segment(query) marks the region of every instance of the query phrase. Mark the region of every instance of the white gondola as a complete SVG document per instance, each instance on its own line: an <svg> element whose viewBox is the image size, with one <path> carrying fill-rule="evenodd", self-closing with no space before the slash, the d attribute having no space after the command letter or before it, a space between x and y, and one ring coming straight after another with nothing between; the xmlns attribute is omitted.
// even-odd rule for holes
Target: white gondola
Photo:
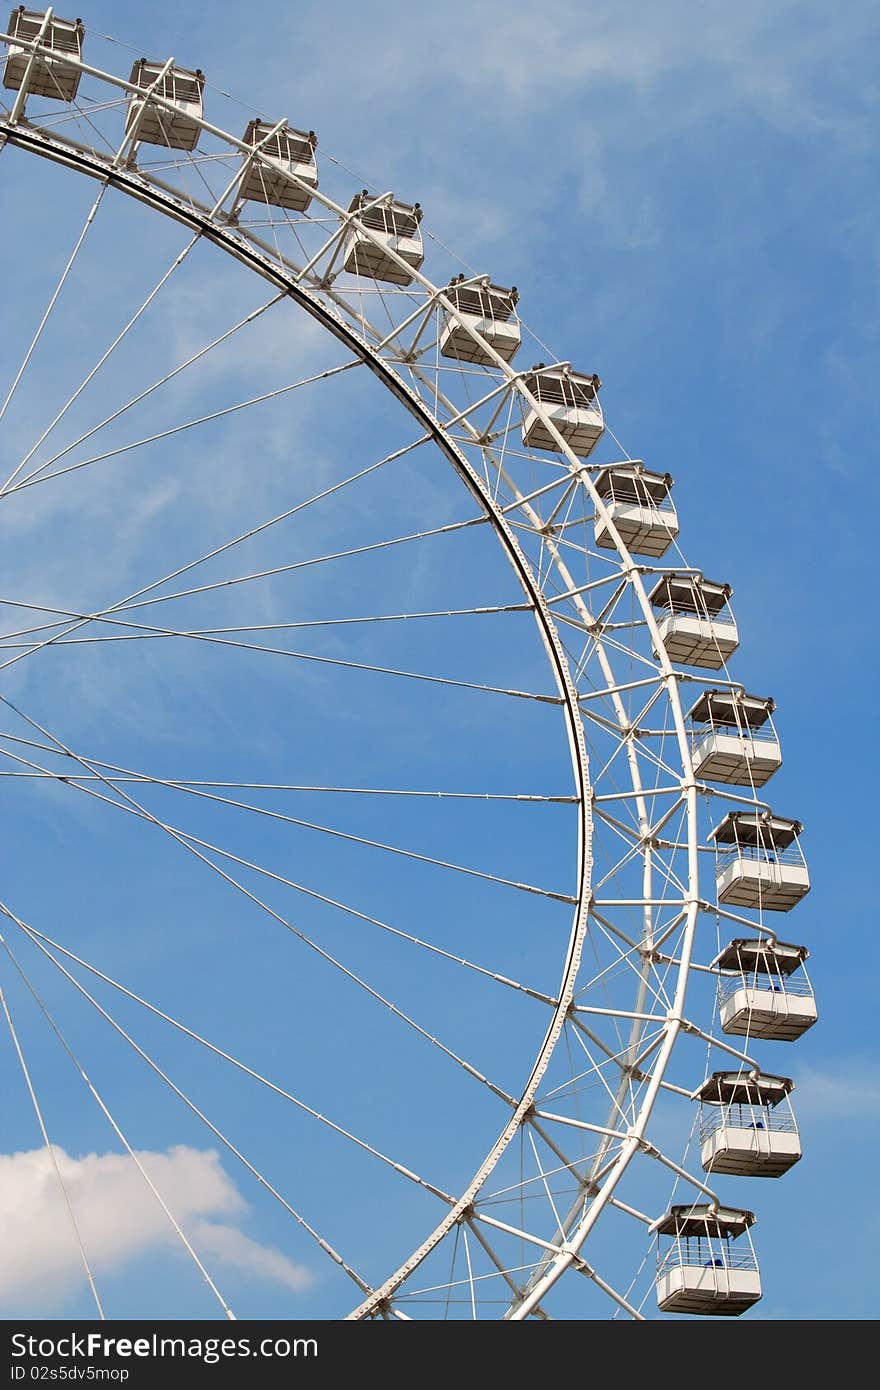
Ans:
<svg viewBox="0 0 880 1390"><path fill-rule="evenodd" d="M800 1137L790 1099L793 1083L789 1078L741 1072L714 1072L696 1093L701 1105L700 1122L701 1159L703 1170L741 1176L778 1177L788 1171L802 1156Z"/></svg>
<svg viewBox="0 0 880 1390"><path fill-rule="evenodd" d="M610 518L628 549L633 552L654 557L663 557L678 533L678 518L669 493L673 483L671 476L647 471L641 461L633 461L610 465L600 470L594 481L597 491L604 501ZM597 516L595 527L595 540L599 547L611 549L615 546L604 517Z"/></svg>
<svg viewBox="0 0 880 1390"><path fill-rule="evenodd" d="M814 993L805 968L808 952L806 947L773 940L744 938L733 940L712 963L719 972L719 1006L721 1027L724 1034L777 1041L795 1041L817 1021L818 1013Z"/></svg>
<svg viewBox="0 0 880 1390"><path fill-rule="evenodd" d="M390 194L378 200L365 190L351 201L348 211L357 215L357 219L351 222L344 240L344 270L354 274L401 286L409 286L413 278L407 267L418 270L424 262L424 250L420 227L423 213L419 202L412 205L399 202ZM388 252L393 252L406 263L401 267Z"/></svg>
<svg viewBox="0 0 880 1390"><path fill-rule="evenodd" d="M658 1305L663 1312L718 1316L739 1316L761 1299L760 1275L750 1234L755 1218L753 1212L707 1205L673 1206L651 1228L658 1236L656 1290ZM664 1236L672 1237L671 1244L664 1249L659 1239ZM733 1242L746 1236L745 1246L734 1248Z"/></svg>
<svg viewBox="0 0 880 1390"><path fill-rule="evenodd" d="M286 128L275 131L276 123L251 120L242 137L244 144L260 147L259 157L250 160L238 195L240 199L268 204L299 212L306 211L311 201L311 193L318 185L318 174L314 151L318 145L315 133Z"/></svg>
<svg viewBox="0 0 880 1390"><path fill-rule="evenodd" d="M759 811L732 811L709 833L716 846L716 884L719 903L739 907L789 911L810 891L808 868L798 840L803 828L800 822Z"/></svg>
<svg viewBox="0 0 880 1390"><path fill-rule="evenodd" d="M198 142L203 109L204 74L199 70L190 70L174 66L162 75L165 63L141 58L133 65L129 81L140 89L154 89L150 96L130 95L125 128L127 134L134 135L137 142L190 151L194 150ZM172 103L171 108L155 103L153 95Z"/></svg>
<svg viewBox="0 0 880 1390"><path fill-rule="evenodd" d="M695 774L708 780L734 785L762 787L782 764L781 746L771 717L776 705L772 699L755 697L737 689L705 691L687 713L691 731L691 748Z"/></svg>
<svg viewBox="0 0 880 1390"><path fill-rule="evenodd" d="M543 412L548 414L553 424L572 451L580 457L587 457L601 438L604 428L604 420L598 394L601 384L600 377L573 372L569 363L560 363L552 367L538 366L524 377L525 389L540 402ZM526 409L522 431L523 444L528 448L558 452L559 446L538 410L530 406Z"/></svg>
<svg viewBox="0 0 880 1390"><path fill-rule="evenodd" d="M695 667L720 669L738 646L738 631L728 604L732 591L730 585L707 581L698 574L664 574L649 595L650 601L661 616L658 624L659 632L671 660Z"/></svg>
<svg viewBox="0 0 880 1390"><path fill-rule="evenodd" d="M55 55L66 55L81 60L85 29L80 19L72 20L53 15L46 27L36 59L30 69L27 90L30 95L73 101L77 94L81 74L79 69L71 66ZM22 5L11 12L7 33L27 42L37 39L43 26L46 12L28 10ZM10 42L4 67L3 84L6 89L17 90L21 87L31 59L31 50Z"/></svg>
<svg viewBox="0 0 880 1390"><path fill-rule="evenodd" d="M451 283L444 293L455 307L463 322L447 314L440 338L441 355L457 360L480 365L492 365L493 361L482 342L472 337L468 329L475 330L487 344L507 362L512 360L521 343L521 328L516 312L518 293L515 287L508 289L495 285L486 277L466 280L461 276Z"/></svg>

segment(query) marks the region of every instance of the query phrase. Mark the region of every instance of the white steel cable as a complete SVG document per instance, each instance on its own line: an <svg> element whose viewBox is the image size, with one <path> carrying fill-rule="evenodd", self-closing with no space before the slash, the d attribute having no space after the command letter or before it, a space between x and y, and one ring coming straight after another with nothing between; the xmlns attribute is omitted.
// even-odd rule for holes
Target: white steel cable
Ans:
<svg viewBox="0 0 880 1390"><path fill-rule="evenodd" d="M26 986L82 1080L168 1219L179 1239L229 1320L236 1320L233 1312L210 1275L150 1176L76 1056L41 997L20 964L4 936L0 932L0 942ZM14 914L4 906L3 911L15 921Z"/></svg>
<svg viewBox="0 0 880 1390"><path fill-rule="evenodd" d="M69 624L62 632L41 642L7 662L0 664L0 670L25 657L52 645L61 637L67 636L80 629L99 616L105 618L111 613L120 611L125 603L135 600L213 558L248 540L366 476L385 464L403 456L426 440L428 436L420 436L417 440L352 474L255 527L251 528L194 560L136 590L98 614L85 615Z"/></svg>
<svg viewBox="0 0 880 1390"><path fill-rule="evenodd" d="M261 403L277 398L315 382L326 380L361 364L358 358L348 362L262 394L172 427L152 435L118 446L113 449L51 472L42 472L43 468L49 468L49 463L42 465L13 487L6 485L0 490L0 498L34 486L40 485L155 443ZM63 457L66 449L56 457Z"/></svg>
<svg viewBox="0 0 880 1390"><path fill-rule="evenodd" d="M288 931L318 956L370 996L495 1095L507 1105L516 1108L516 1100L356 973L285 918L211 859L197 847L199 842L196 837L186 835L150 813L125 791L115 787L109 779L102 777L102 781L128 804L111 801L116 807L146 820L165 833ZM99 771L94 765L64 745L62 741L16 707L5 697L0 694L0 702L11 708L27 723L52 741L58 748L93 773ZM274 879L282 879L259 866L212 846L213 852ZM90 795L100 797L101 793L80 787Z"/></svg>
<svg viewBox="0 0 880 1390"><path fill-rule="evenodd" d="M69 1193L60 1170L56 1153L49 1136L42 1111L13 1021L5 993L0 985L0 1001L39 1127L46 1152L49 1158L61 1192L70 1225L72 1229L86 1277L100 1319L105 1320L105 1314L72 1205Z"/></svg>
<svg viewBox="0 0 880 1390"><path fill-rule="evenodd" d="M11 919L59 969L64 969L52 956L53 949L198 1044L308 1115L338 1135L387 1165L404 1177L446 1202L453 1202L453 1198L409 1168L401 1164L304 1101L158 1007L46 934L19 919ZM73 976L68 976L72 983L83 990ZM9 915L5 906L0 903L0 911Z"/></svg>
<svg viewBox="0 0 880 1390"><path fill-rule="evenodd" d="M18 919L12 918L25 934L56 967L59 971L150 1067L154 1072L190 1110L241 1163L259 1183L294 1219L356 1284L362 1292L371 1292L371 1287L306 1220L208 1117L175 1083L170 1077L118 1022L53 955L51 951L36 940L34 932ZM0 911L12 916L6 904L0 904ZM235 1059L210 1048L231 1062ZM187 1030L183 1030L201 1042L205 1041ZM250 1072L251 1075L263 1080L257 1073ZM399 1171L404 1171L399 1165L392 1164ZM379 1157L386 1157L372 1150ZM355 1141L354 1136L345 1135ZM434 1188L436 1195L442 1195ZM429 1186L422 1181L421 1186Z"/></svg>
<svg viewBox="0 0 880 1390"><path fill-rule="evenodd" d="M5 413L22 378L74 263L88 231L95 217L108 185L103 183L87 216L77 240L35 333L0 409L0 420Z"/></svg>
<svg viewBox="0 0 880 1390"><path fill-rule="evenodd" d="M202 232L197 232L178 255L139 307L126 323L96 364L76 389L0 488L0 498L7 494L12 484L46 439L97 374L119 344L150 305L175 271L200 239Z"/></svg>
<svg viewBox="0 0 880 1390"><path fill-rule="evenodd" d="M286 297L283 292L274 296L189 357L166 374L139 393L50 458L26 475L19 486L22 487L96 434L184 371L231 337L242 328L252 323L270 308Z"/></svg>
<svg viewBox="0 0 880 1390"><path fill-rule="evenodd" d="M83 779L74 780L62 775L57 780L76 786L87 795L166 830L195 852L195 846L218 855L271 880L375 927L392 936L401 939L516 991L521 992L541 1003L554 1006L556 1002L551 996L455 954L360 910L349 904L289 879L266 868L156 818L136 803L127 805L81 784ZM0 754L36 770L36 775L46 775L39 765L0 748ZM116 780L96 773L94 779L117 792ZM98 768L108 766L90 759ZM284 925L295 931L284 919L278 918Z"/></svg>

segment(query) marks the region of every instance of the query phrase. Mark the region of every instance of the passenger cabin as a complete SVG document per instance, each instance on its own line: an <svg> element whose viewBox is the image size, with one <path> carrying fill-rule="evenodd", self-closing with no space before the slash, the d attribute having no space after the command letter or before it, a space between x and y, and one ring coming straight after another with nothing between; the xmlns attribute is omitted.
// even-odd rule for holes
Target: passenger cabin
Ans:
<svg viewBox="0 0 880 1390"><path fill-rule="evenodd" d="M719 973L719 1002L721 1027L724 1034L777 1041L794 1041L817 1021L818 1015L814 993L804 966L809 953L807 947L759 938L749 939L734 939L712 963Z"/></svg>
<svg viewBox="0 0 880 1390"><path fill-rule="evenodd" d="M64 62L64 56L81 59L85 29L80 19L64 19L53 14L42 35L35 60L31 66L27 82L27 94L73 102L77 94L81 74L79 69ZM47 14L20 6L12 11L7 30L10 36L30 43L39 38ZM21 90L33 52L20 44L9 43L2 82L6 89Z"/></svg>
<svg viewBox="0 0 880 1390"><path fill-rule="evenodd" d="M707 1205L673 1205L651 1228L657 1235L657 1264L656 1291L659 1308L664 1312L719 1316L738 1316L761 1299L760 1275L750 1234L755 1218L753 1212ZM744 1247L734 1247L733 1243L745 1235ZM661 1237L672 1238L666 1246Z"/></svg>
<svg viewBox="0 0 880 1390"><path fill-rule="evenodd" d="M508 363L513 359L521 343L521 330L516 311L519 296L516 288L507 289L494 284L486 277L466 280L461 276L450 284L445 293L457 311L461 321L447 314L440 338L440 351L443 356L478 365L493 365L493 359L486 349L486 344Z"/></svg>
<svg viewBox="0 0 880 1390"><path fill-rule="evenodd" d="M697 667L720 669L738 646L738 631L728 602L732 591L730 585L708 581L698 574L675 573L662 576L649 595L650 603L660 615L658 626L660 636L671 661Z"/></svg>
<svg viewBox="0 0 880 1390"><path fill-rule="evenodd" d="M780 1177L802 1157L799 1132L790 1100L793 1083L789 1078L742 1072L715 1072L705 1081L697 1094L700 1104L700 1134L702 1167L705 1171L753 1177Z"/></svg>
<svg viewBox="0 0 880 1390"><path fill-rule="evenodd" d="M194 150L198 142L203 108L204 74L200 71L173 66L163 73L166 63L141 58L132 67L129 81L149 95L130 94L125 127L126 133L139 142L188 151ZM161 99L171 105L160 105L154 98Z"/></svg>
<svg viewBox="0 0 880 1390"><path fill-rule="evenodd" d="M718 902L729 906L787 911L796 905L810 890L807 866L798 840L803 828L800 822L776 816L768 811L731 811L709 835L716 848L716 881Z"/></svg>
<svg viewBox="0 0 880 1390"><path fill-rule="evenodd" d="M407 267L418 270L424 262L424 250L420 227L423 213L419 202L412 205L397 201L391 194L376 199L365 190L353 199L347 211L357 216L350 224L344 240L344 269L353 274L400 286L409 286L413 278ZM394 253L405 263L402 267L390 253Z"/></svg>
<svg viewBox="0 0 880 1390"><path fill-rule="evenodd" d="M259 146L259 154L249 160L238 195L240 199L268 204L299 212L306 211L311 201L311 191L319 185L315 153L317 138L313 131L306 132L286 127L276 131L276 123L251 120L242 137L244 143L252 147Z"/></svg>
<svg viewBox="0 0 880 1390"><path fill-rule="evenodd" d="M540 407L527 405L522 430L523 445L530 448L559 453L559 445L545 423L546 414L572 452L580 457L588 457L604 432L604 420L598 397L601 382L598 376L574 372L569 364L561 363L549 368L541 364L524 377L524 387L539 403Z"/></svg>
<svg viewBox="0 0 880 1390"><path fill-rule="evenodd" d="M602 468L594 480L595 488L604 502L609 517L627 548L634 553L656 557L663 556L678 533L678 518L669 493L674 482L669 474L649 472L641 461L629 461ZM598 547L613 549L615 545L604 517L597 515L595 526L595 540Z"/></svg>
<svg viewBox="0 0 880 1390"><path fill-rule="evenodd" d="M710 781L742 786L762 787L782 764L781 748L772 718L776 703L771 699L750 695L739 689L713 690L703 692L687 714L691 735L691 749L695 774Z"/></svg>

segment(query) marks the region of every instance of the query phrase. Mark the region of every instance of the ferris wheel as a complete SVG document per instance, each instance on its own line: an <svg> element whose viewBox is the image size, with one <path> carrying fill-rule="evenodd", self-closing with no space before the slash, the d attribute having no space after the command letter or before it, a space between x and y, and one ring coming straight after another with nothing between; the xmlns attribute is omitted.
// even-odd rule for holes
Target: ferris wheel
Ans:
<svg viewBox="0 0 880 1390"><path fill-rule="evenodd" d="M728 583L684 561L671 476L628 454L606 423L594 362L556 360L519 319L520 291L457 260L436 236L416 190L375 188L324 151L314 131L248 109L175 60L139 55L52 12L17 9L6 28L0 171L26 230L15 256L16 311L4 325L0 769L11 851L0 898L3 1073L19 1104L12 1141L51 1186L58 1260L77 1258L81 1287L101 1316L120 1316L119 1262L94 1251L74 1153L112 1152L192 1276L192 1309L256 1316L260 1285L228 1294L226 1255L171 1182L174 1147L215 1152L277 1257L310 1271L289 1306L300 1316L399 1319L562 1318L743 1313L762 1297L751 1229L779 1177L801 1158L787 1048L818 1019L803 946L779 939L776 922L810 891L799 823L767 802L766 785L783 763L772 700L727 666L740 644Z"/></svg>

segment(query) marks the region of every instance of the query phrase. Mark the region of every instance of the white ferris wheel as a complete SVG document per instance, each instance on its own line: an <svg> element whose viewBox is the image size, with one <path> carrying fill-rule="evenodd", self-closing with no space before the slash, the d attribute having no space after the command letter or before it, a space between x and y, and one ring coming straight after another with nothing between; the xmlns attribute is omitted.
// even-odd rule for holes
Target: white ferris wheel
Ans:
<svg viewBox="0 0 880 1390"><path fill-rule="evenodd" d="M7 25L0 163L8 200L35 209L28 247L6 266L29 309L4 321L0 774L10 850L3 891L0 981L17 1149L42 1147L57 1199L59 1248L74 1249L99 1313L115 1317L113 1274L90 1258L88 1221L59 1156L100 1142L125 1158L193 1273L200 1309L240 1313L147 1156L180 1140L214 1147L277 1246L315 1270L295 1312L356 1319L531 1318L743 1313L762 1296L752 1228L782 1176L801 1156L787 1049L818 1017L801 946L777 937L778 920L810 890L798 824L766 800L783 755L759 673L728 668L740 642L727 581L683 559L671 477L628 455L605 422L594 362L558 361L520 323L518 291L454 259L411 190L367 189L306 130L242 106L172 59L135 55L76 21L20 8Z"/></svg>

